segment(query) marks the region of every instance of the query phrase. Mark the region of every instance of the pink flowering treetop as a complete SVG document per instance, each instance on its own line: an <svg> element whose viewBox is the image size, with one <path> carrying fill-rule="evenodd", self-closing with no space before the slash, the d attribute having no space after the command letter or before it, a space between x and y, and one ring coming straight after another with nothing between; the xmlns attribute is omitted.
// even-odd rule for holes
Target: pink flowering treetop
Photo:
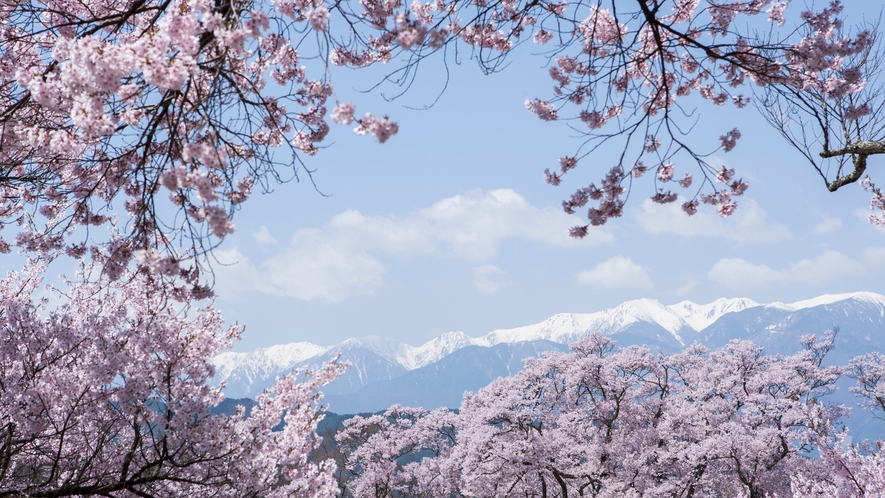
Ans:
<svg viewBox="0 0 885 498"><path fill-rule="evenodd" d="M347 468L354 477L350 489L355 496L495 497L642 496L803 496L803 483L828 484L842 481L823 460L810 458L816 448L832 449L838 433L838 418L846 414L844 407L822 402L842 373L839 367L822 367L823 358L832 347L832 336L821 340L806 338L804 351L788 357L767 355L751 342L733 341L723 350L711 352L697 345L672 356L654 355L645 347L618 348L610 339L594 334L571 344L572 351L526 360L526 369L514 376L497 380L475 394L468 393L457 414L444 409L429 412L395 406L382 415L351 419L337 438L348 457Z"/></svg>
<svg viewBox="0 0 885 498"><path fill-rule="evenodd" d="M16 226L18 230L0 241L0 251L8 252L13 244L29 251L87 256L100 263L112 281L134 260L157 275L181 277L201 296L198 269L181 263L204 254L235 229L231 216L255 189L298 173L292 166L305 155L314 155L328 132L327 105L334 89L321 69L311 76L298 49L300 33L311 29L323 34L328 12L321 2L277 2L262 4L202 0L192 1L69 2L11 1L0 6L0 209L0 226ZM354 119L352 106L344 104L331 117L344 124L357 123L357 133L372 134L382 143L397 131L396 123L370 115ZM86 233L77 239L69 237L77 227L113 225L112 235ZM328 46L318 48L328 59Z"/></svg>
<svg viewBox="0 0 885 498"><path fill-rule="evenodd" d="M281 378L275 387L259 397L248 418L242 407L232 416L214 414L209 410L223 399L220 389L207 385L214 371L210 359L239 336L239 328L222 329L222 316L210 306L188 312L169 298L168 284L144 275L125 274L126 285L72 283L62 290L40 289L41 265L34 265L0 280L0 456L0 496L56 497L113 496L171 497L314 497L335 496L334 463L309 461L309 455L318 442L315 432L321 406L318 388L339 376L343 365L331 362L315 372ZM49 303L62 296L64 303L54 309ZM282 430L272 431L282 421L286 422Z"/></svg>
<svg viewBox="0 0 885 498"><path fill-rule="evenodd" d="M215 0L152 0L63 2L55 0L16 0L0 4L0 226L15 227L0 239L0 252L16 245L24 250L85 255L102 264L112 280L134 259L158 275L181 277L200 295L198 266L182 263L204 254L235 229L231 216L253 191L297 174L294 164L319 152L332 120L385 143L399 128L389 119L361 113L335 95L328 65L358 68L379 64L391 65L388 81L403 82L420 61L445 55L447 45L467 46L486 72L498 70L504 58L523 41L543 47L554 85L552 95L526 100L528 110L545 120L568 120L587 137L579 152L561 157L558 171L544 173L553 185L600 145L615 141L624 149L619 161L604 170L601 181L579 189L562 205L568 213L585 208L589 225L573 228L574 237L620 214L634 179L649 177L654 202L675 202L684 191L684 212L694 214L700 203L713 204L721 215L730 215L747 186L732 170L711 169L700 150L732 150L741 134L725 126L719 143L705 149L686 140L693 121L684 108L701 98L718 105L746 106L751 84L800 99L810 96L839 111L842 122L863 128L872 115L862 99L872 34L842 30L839 2L808 12L788 8L789 1L608 0L591 2L453 0L328 2L321 0L274 0L260 4ZM847 144L823 143L827 155L861 157L854 135ZM115 225L111 235L84 230L71 237L76 227ZM698 172L685 171L686 159L701 166ZM836 183L857 180L853 173Z"/></svg>

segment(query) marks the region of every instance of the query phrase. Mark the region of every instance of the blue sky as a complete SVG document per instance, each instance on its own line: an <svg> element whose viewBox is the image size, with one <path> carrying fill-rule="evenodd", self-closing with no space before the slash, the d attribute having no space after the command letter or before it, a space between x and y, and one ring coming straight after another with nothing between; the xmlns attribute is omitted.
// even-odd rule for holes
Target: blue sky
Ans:
<svg viewBox="0 0 885 498"><path fill-rule="evenodd" d="M294 341L310 341L326 346L352 336L379 334L417 345L447 331L463 330L471 335L537 322L559 312L592 312L635 298L655 298L668 305L685 299L703 303L722 297L748 297L761 302L798 300L822 294L863 290L885 293L885 231L867 223L869 196L856 184L830 194L806 162L751 107L741 110L700 104L691 140L707 151L730 129L738 126L743 134L735 151L718 154L711 163L728 165L751 184L734 217L723 219L707 206L690 219L677 206L656 206L646 199L653 193L651 181L636 184L624 216L578 242L567 237L567 228L581 221L564 214L558 205L576 188L597 180L615 163L614 148L587 158L558 188L543 183L542 170L557 167L557 156L575 153L582 140L564 123L543 122L523 108L524 99L548 96L552 85L542 59L522 50L502 73L484 77L469 59L451 69L450 82L434 108L414 111L433 102L445 79L440 65L425 67L409 93L394 102L360 92L376 80L364 72L333 72L337 98L357 103L357 113L387 114L400 124L400 133L383 145L335 124L327 148L305 161L321 194L306 180L279 185L271 195L255 195L234 218L239 230L223 242L217 256L229 266L217 266L217 304L228 319L247 326L237 351ZM697 167L677 162L677 178ZM882 158L871 159L873 175Z"/></svg>

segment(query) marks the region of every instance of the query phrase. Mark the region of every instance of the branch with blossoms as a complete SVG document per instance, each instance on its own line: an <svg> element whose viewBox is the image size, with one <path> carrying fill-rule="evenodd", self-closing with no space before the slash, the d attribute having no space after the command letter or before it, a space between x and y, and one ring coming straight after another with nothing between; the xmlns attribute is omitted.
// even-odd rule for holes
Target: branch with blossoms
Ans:
<svg viewBox="0 0 885 498"><path fill-rule="evenodd" d="M0 280L0 324L5 332L0 337L0 497L163 496L276 497L335 497L334 464L310 461L309 456L319 443L315 432L323 411L321 388L339 376L345 365L335 360L312 372L298 372L280 379L274 387L261 394L248 417L242 405L230 416L211 412L224 398L220 389L209 384L215 370L211 359L240 336L240 327L225 328L222 316L210 305L192 310L169 298L175 294L168 283L143 273L127 273L115 281L90 281L83 277L47 292L62 298L60 306L51 309L40 284L45 265L37 262ZM282 430L273 429L284 421ZM196 300L185 295L184 302Z"/></svg>
<svg viewBox="0 0 885 498"><path fill-rule="evenodd" d="M730 152L736 145L740 130L725 131L716 146L700 147L688 140L696 119L684 107L697 96L718 106L730 103L741 109L752 100L740 90L749 84L807 95L820 94L825 99L851 98L865 87L859 63L850 62L868 52L873 42L870 29L843 36L840 3L835 1L821 10L797 13L796 26L787 30L788 2L710 2L704 6L686 0L640 2L618 0L588 2L438 1L429 3L369 2L364 18L383 35L378 38L353 36L348 45L333 48L333 64L357 67L394 61L400 56L407 62L390 73L403 77L421 61L450 44L468 44L484 72L498 71L504 58L528 39L548 50L549 74L554 83L552 98L526 99L525 108L545 121L567 121L586 138L576 154L561 157L558 171L544 170L545 181L555 186L586 157L613 141L623 150L618 161L606 172L600 184L578 189L562 206L569 214L593 200L599 205L587 209L588 225L575 227L571 235L583 237L590 225L600 225L621 215L634 180L650 169L656 171L653 202L674 203L680 196L666 184L674 178L667 172L685 158L699 167L701 182L694 181L691 171L680 175L679 188L692 188L682 209L691 216L701 203L713 205L725 217L736 210L735 198L746 192L747 184L741 180L722 182L723 172L705 161L714 151ZM738 29L741 18L771 28L765 37ZM865 106L845 106L846 115L855 117L868 114ZM359 14L341 9L342 15L355 27ZM359 49L361 40L367 41L369 48Z"/></svg>
<svg viewBox="0 0 885 498"><path fill-rule="evenodd" d="M878 25L874 25L853 35L854 39L864 41L862 50L839 50L835 47L819 47L819 61L833 61L828 65L819 62L806 71L809 77L817 80L803 85L778 83L764 87L757 106L769 122L789 144L803 155L823 181L829 191L833 192L847 185L860 181L867 172L868 157L885 153L885 100L880 79L884 53L880 43L873 38L878 32ZM852 38L843 34L848 29L838 22L829 25L828 29L834 39L847 40ZM812 19L813 25L824 26L826 19ZM838 13L840 6L834 5L829 9Z"/></svg>
<svg viewBox="0 0 885 498"><path fill-rule="evenodd" d="M679 188L692 189L682 207L688 215L696 213L700 203L713 205L723 217L732 214L737 206L735 199L747 190L746 182L731 179L732 173L712 167L705 159L716 150L730 152L736 145L740 130L724 131L717 146L701 147L688 141L694 118L683 106L697 96L718 106L730 103L741 109L752 100L739 90L748 84L789 90L803 96L819 93L826 99L850 98L864 87L858 64L846 62L867 52L873 43L869 29L848 36L842 35L841 6L837 0L819 11L799 12L795 28L784 29L789 16L788 2L753 1L700 3L684 0L650 2L618 0L588 2L438 1L427 3L414 2L409 8L397 2L364 2L368 9L364 17L383 35L365 38L371 48L360 50L357 36L349 46L333 49L333 64L357 67L394 60L405 52L406 64L390 74L403 75L434 52L453 43L467 43L485 72L498 71L504 58L520 44L530 40L548 50L549 74L554 83L552 98L526 99L526 109L545 121L566 120L587 139L576 154L561 157L558 171L544 170L545 181L555 186L584 159L614 140L623 151L617 163L606 172L600 184L577 189L562 207L570 214L596 200L597 206L587 208L588 225L572 228L572 236L583 237L591 225L600 225L621 215L634 180L650 169L655 171L653 202L674 203L680 196L666 184L674 179L669 170L686 158L699 167L701 182L694 181L691 171L680 175ZM739 18L752 22L754 17L763 18L755 23L771 27L765 37L739 30ZM845 107L848 117L869 113L863 106ZM343 16L355 24L356 14L341 10Z"/></svg>
<svg viewBox="0 0 885 498"><path fill-rule="evenodd" d="M788 22L786 2L758 1L622 0L556 2L536 0L467 0L326 2L322 0L274 0L267 4L226 0L133 0L113 5L97 0L73 4L56 0L27 0L0 6L0 89L0 226L18 227L10 239L0 239L0 252L16 246L31 253L85 255L116 270L136 261L148 272L179 279L192 289L198 288L206 255L236 228L231 217L255 189L312 173L301 161L320 152L333 120L386 143L399 129L390 118L361 113L333 92L331 66L360 68L386 63L392 69L382 81L409 87L420 64L466 47L485 72L497 71L517 46L530 41L546 50L553 96L526 100L527 109L545 121L566 120L586 137L578 152L561 158L559 172L545 172L548 183L558 184L587 157L609 142L623 149L619 160L605 172L600 184L577 189L562 207L569 212L586 207L589 224L571 230L575 237L622 214L633 183L647 171L654 172L652 201L667 204L679 200L678 188L689 189L682 210L693 215L703 202L729 216L748 186L730 171L711 167L705 159L712 150L733 150L741 132L724 129L719 143L705 148L688 140L695 118L684 108L697 96L716 105L746 106L750 99L740 90L749 84L787 90L798 99L815 96L841 110L846 121L872 115L862 102L852 101L865 86L863 57L873 42L869 30L843 36L838 1L818 11L799 13L795 29L781 29ZM765 37L740 31L740 19L772 27ZM858 142L823 150L866 158ZM91 227L112 225L117 218L115 236L96 235ZM699 174L681 170L685 158L699 166Z"/></svg>
<svg viewBox="0 0 885 498"><path fill-rule="evenodd" d="M115 5L26 1L0 8L4 23L0 56L0 226L20 226L13 240L0 239L0 251L9 252L14 245L31 254L85 256L103 264L112 280L132 261L157 275L177 278L192 289L201 289L201 261L227 235L234 231L233 214L258 186L268 191L273 184L297 177L302 157L315 155L328 133L326 104L333 91L327 75L311 79L298 45L307 4L254 5L250 2L168 0L156 2L137 0ZM381 143L398 131L395 123L365 115L357 132L375 135ZM317 3L310 16L309 27L323 33L322 6ZM88 232L90 227L114 225L110 236ZM328 59L328 47L316 46L321 59ZM88 229L79 239L73 233L79 227ZM122 205L122 212L114 210L113 203Z"/></svg>
<svg viewBox="0 0 885 498"><path fill-rule="evenodd" d="M867 177L860 182L864 190L872 194L870 205L871 209L877 212L881 212L885 211L885 194ZM885 214L874 214L869 216L869 222L872 224L885 227Z"/></svg>
<svg viewBox="0 0 885 498"><path fill-rule="evenodd" d="M609 8L597 7L567 35L568 29L559 31L559 39L581 44L577 55L567 55L571 45L561 42L549 72L555 83L553 99L526 101L527 108L544 120L559 120L563 110L574 106L587 138L578 155L561 158L559 172L544 171L547 182L556 185L585 158L616 137L623 149L618 163L609 170L599 187L593 184L577 190L562 206L570 214L590 200L598 201L598 205L587 209L588 225L574 227L572 236L583 237L591 225L600 225L621 214L633 182L651 168L656 172L653 202L665 204L676 201L680 196L665 184L673 180L672 169L682 154L698 166L703 179L682 205L683 211L692 216L700 203L712 204L723 217L732 214L737 206L734 198L746 192L747 182L730 180L734 172L715 170L704 160L710 153L697 153L697 146L686 141L691 129L683 131L679 123L691 117L681 103L696 95L716 105L731 103L740 109L750 102L749 96L733 93L748 83L764 87L777 86L803 92L826 89L828 99L860 91L856 75L848 71L823 81L815 79L820 71L832 71L843 66L843 58L865 52L871 44L869 31L848 38L839 34L841 6L835 3L819 13L807 12L800 14L805 35L795 40L791 31L775 39L776 29L765 40L735 31L737 16L758 16L767 2L735 2L727 6L712 2L704 10L695 2L674 2L672 14L662 15L663 2L640 3L634 12L620 2L610 2ZM775 28L785 25L784 2L769 5L768 20ZM718 150L729 152L735 147L741 131L734 129L721 136ZM687 172L678 185L684 189L693 186L692 174Z"/></svg>

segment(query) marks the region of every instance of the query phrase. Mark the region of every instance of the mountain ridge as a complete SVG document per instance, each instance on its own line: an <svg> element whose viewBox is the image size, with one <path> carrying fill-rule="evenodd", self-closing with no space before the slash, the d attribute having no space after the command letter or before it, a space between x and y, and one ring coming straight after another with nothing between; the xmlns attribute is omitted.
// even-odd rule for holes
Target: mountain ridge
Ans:
<svg viewBox="0 0 885 498"><path fill-rule="evenodd" d="M225 393L233 397L253 396L272 384L277 377L297 368L316 368L323 362L337 357L338 353L353 365L344 376L328 388L327 393L341 393L354 392L374 382L389 380L433 364L466 347L475 346L490 348L503 344L513 345L524 342L547 341L565 345L588 333L599 332L612 337L622 344L647 344L664 352L673 352L697 341L719 347L730 338L745 337L752 340L769 339L773 330L791 328L783 322L803 310L829 306L848 301L870 313L885 316L885 296L869 292L830 294L791 303L761 304L746 298L721 298L705 305L684 301L671 305L664 305L653 299L639 299L624 302L614 307L590 313L560 313L534 324L508 329L497 329L479 337L472 337L462 332L447 332L417 347L381 336L354 337L328 347L306 342L299 342L277 345L248 352L224 352L212 359L217 371L213 382L226 384ZM771 329L766 336L756 321Z"/></svg>

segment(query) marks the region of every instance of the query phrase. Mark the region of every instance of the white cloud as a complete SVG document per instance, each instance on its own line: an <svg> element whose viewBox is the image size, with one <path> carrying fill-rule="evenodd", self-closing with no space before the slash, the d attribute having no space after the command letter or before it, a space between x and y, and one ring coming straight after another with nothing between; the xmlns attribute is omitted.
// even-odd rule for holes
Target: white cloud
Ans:
<svg viewBox="0 0 885 498"><path fill-rule="evenodd" d="M263 288L266 292L307 301L315 299L322 299L329 302L336 302L344 300L355 294L372 294L381 284L382 276L385 271L383 264L360 248L354 246L338 234L331 234L312 229L313 230L299 230L290 240L289 244L283 252L273 256L262 263Z"/></svg>
<svg viewBox="0 0 885 498"><path fill-rule="evenodd" d="M228 249L217 249L212 252L217 264L213 265L215 279L214 292L220 297L226 299L236 299L240 297L241 292L256 289L260 287L259 273L248 258L236 246Z"/></svg>
<svg viewBox="0 0 885 498"><path fill-rule="evenodd" d="M755 264L739 258L727 258L719 260L708 273L708 277L716 282L733 289L742 291L794 284L822 285L843 277L861 275L866 271L863 264L838 251L827 250L813 259L805 259L789 264L786 268L776 269L764 264Z"/></svg>
<svg viewBox="0 0 885 498"><path fill-rule="evenodd" d="M592 269L579 272L576 277L579 284L605 289L618 289L651 290L653 285L645 268L633 262L631 258L618 255L597 265Z"/></svg>
<svg viewBox="0 0 885 498"><path fill-rule="evenodd" d="M820 235L828 234L837 230L842 227L842 223L841 219L824 215L822 221L816 225L813 230L815 234Z"/></svg>
<svg viewBox="0 0 885 498"><path fill-rule="evenodd" d="M263 246L273 246L278 244L278 242L269 231L265 225L261 225L257 231L251 233L254 240L259 244Z"/></svg>
<svg viewBox="0 0 885 498"><path fill-rule="evenodd" d="M498 189L486 193L478 192L446 198L407 217L383 216L368 216L353 210L336 215L323 230L330 232L347 232L350 238L358 239L363 247L375 249L394 254L410 254L420 252L446 252L471 261L487 260L495 257L500 243L511 238L521 238L543 242L555 246L575 246L613 242L613 237L608 229L595 229L581 242L568 237L568 229L582 221L559 210L535 208L512 189Z"/></svg>
<svg viewBox="0 0 885 498"><path fill-rule="evenodd" d="M568 237L568 229L582 222L575 217L567 215L558 209L538 209L531 205L521 196L511 189L498 189L485 194L459 195L445 199L422 211L418 215L430 228L435 237L459 256L474 261L493 258L501 241L511 238L524 238L558 246L579 246L588 243L607 243L613 241L613 237L608 229L595 229L581 242Z"/></svg>
<svg viewBox="0 0 885 498"><path fill-rule="evenodd" d="M555 246L577 247L614 241L609 229L593 229L585 239L577 241L568 237L568 229L581 221L556 209L538 209L510 188L450 197L405 217L390 216L369 216L354 210L345 211L335 216L322 228L299 230L292 235L286 247L251 269L259 276L236 284L241 292L246 290L242 285L251 285L252 289L302 300L321 299L332 302L341 301L355 294L371 294L381 285L385 267L376 257L382 254L405 256L416 254L439 254L453 256L473 262L487 261L495 257L501 242L515 238L528 239ZM483 292L495 292L498 284L491 279L492 272L477 276L476 286ZM270 234L261 229L253 236L258 240L271 240Z"/></svg>
<svg viewBox="0 0 885 498"><path fill-rule="evenodd" d="M217 281L216 291L221 298L237 298L241 292L257 291L306 301L320 299L330 302L338 302L355 295L371 294L380 286L385 269L382 263L367 253L340 245L318 230L298 231L283 252L274 255L256 266L236 248L229 251L217 251L219 261L228 264L216 270Z"/></svg>
<svg viewBox="0 0 885 498"><path fill-rule="evenodd" d="M497 281L493 279L495 275L500 275L506 273L500 268L491 264L487 264L474 268L474 285L479 292L490 295L496 294L500 288L501 284Z"/></svg>
<svg viewBox="0 0 885 498"><path fill-rule="evenodd" d="M867 247L862 254L862 260L865 265L872 270L880 270L885 269L885 247Z"/></svg>
<svg viewBox="0 0 885 498"><path fill-rule="evenodd" d="M697 279L693 278L688 278L685 283L678 287L673 290L673 293L678 296L682 296L688 294L692 290L700 283Z"/></svg>
<svg viewBox="0 0 885 498"><path fill-rule="evenodd" d="M689 217L682 211L681 204L686 200L681 198L676 202L665 205L657 204L648 199L644 200L637 215L638 221L646 232L654 235L665 234L673 234L689 237L699 236L718 237L742 243L772 243L792 238L792 234L785 225L767 220L767 214L753 199L741 199L735 214L727 218L720 217L712 207L703 204L694 216Z"/></svg>

